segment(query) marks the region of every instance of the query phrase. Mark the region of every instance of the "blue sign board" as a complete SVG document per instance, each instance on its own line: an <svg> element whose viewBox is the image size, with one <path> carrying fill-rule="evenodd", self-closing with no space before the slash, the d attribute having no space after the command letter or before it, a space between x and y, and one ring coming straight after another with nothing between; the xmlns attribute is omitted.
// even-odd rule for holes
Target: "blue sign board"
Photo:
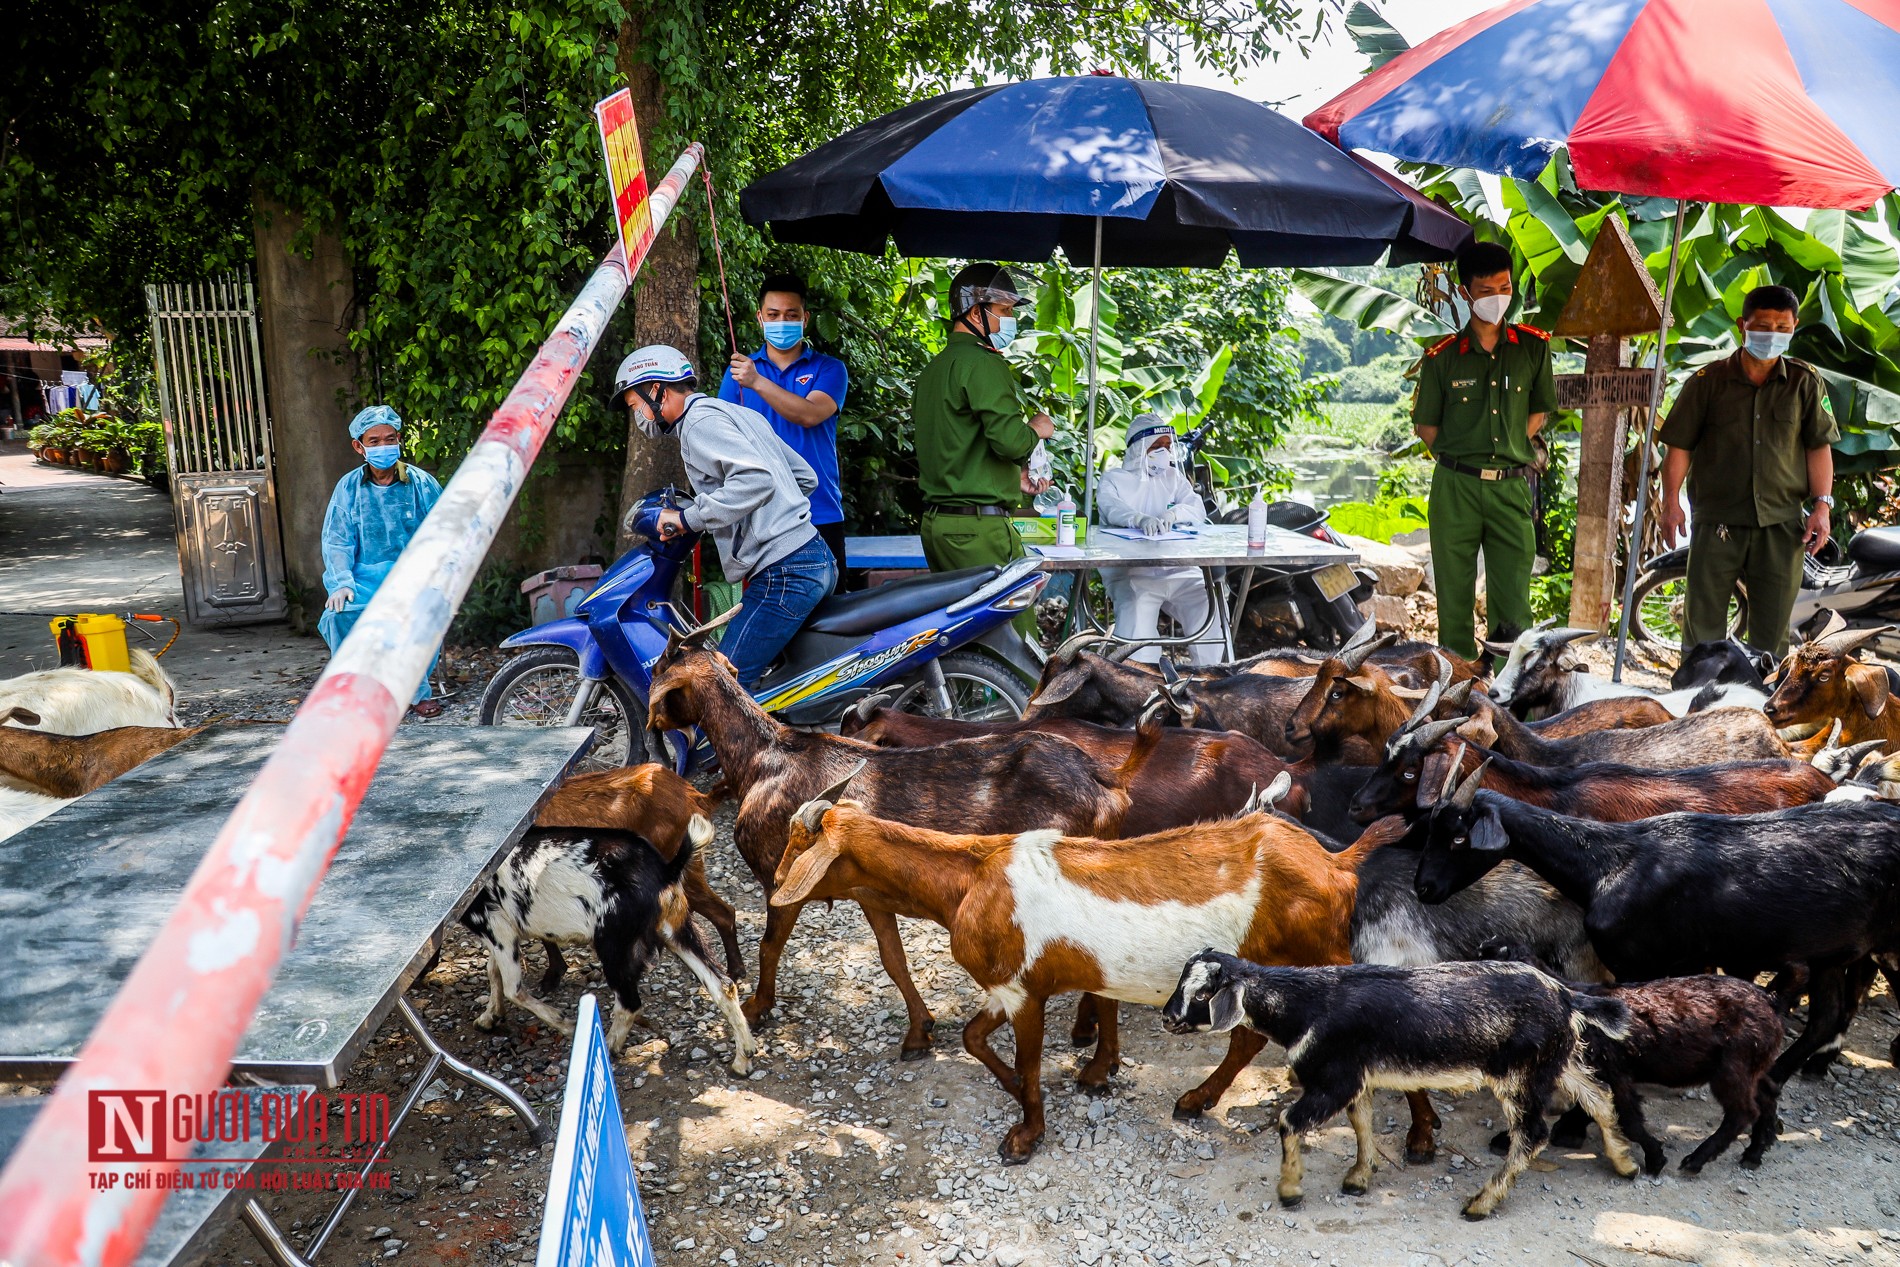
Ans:
<svg viewBox="0 0 1900 1267"><path fill-rule="evenodd" d="M613 1080L610 1056L594 996L583 995L566 1082L545 1213L535 1267L651 1267L655 1260L644 1218Z"/></svg>

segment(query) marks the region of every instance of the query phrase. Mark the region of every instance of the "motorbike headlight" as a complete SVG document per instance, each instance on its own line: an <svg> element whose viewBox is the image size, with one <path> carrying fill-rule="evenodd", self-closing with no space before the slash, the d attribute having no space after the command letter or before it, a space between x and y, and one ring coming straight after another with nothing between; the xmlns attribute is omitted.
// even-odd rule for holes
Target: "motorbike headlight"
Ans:
<svg viewBox="0 0 1900 1267"><path fill-rule="evenodd" d="M1037 574L1030 582L1008 594L1000 597L992 604L995 609L1005 611L1019 611L1031 605L1040 595L1047 583L1047 575Z"/></svg>

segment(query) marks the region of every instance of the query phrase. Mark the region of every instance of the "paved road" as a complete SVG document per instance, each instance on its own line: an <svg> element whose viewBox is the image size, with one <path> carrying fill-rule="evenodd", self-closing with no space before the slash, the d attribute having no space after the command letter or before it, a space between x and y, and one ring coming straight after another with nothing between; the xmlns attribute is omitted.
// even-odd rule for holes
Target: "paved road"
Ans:
<svg viewBox="0 0 1900 1267"><path fill-rule="evenodd" d="M170 499L138 481L85 474L38 463L19 442L0 442L0 678L58 664L46 616L7 613L144 611L182 618L183 603ZM282 684L289 699L328 656L319 638L295 636L282 624L228 629L186 629L163 663L179 685L181 701L249 697ZM169 635L168 624L143 627Z"/></svg>

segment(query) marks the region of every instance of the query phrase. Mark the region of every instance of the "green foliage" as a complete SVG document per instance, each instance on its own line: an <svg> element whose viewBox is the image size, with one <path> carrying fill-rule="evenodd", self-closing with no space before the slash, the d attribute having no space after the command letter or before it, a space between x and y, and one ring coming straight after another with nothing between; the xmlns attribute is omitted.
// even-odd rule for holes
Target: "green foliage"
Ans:
<svg viewBox="0 0 1900 1267"><path fill-rule="evenodd" d="M1413 496L1393 497L1382 495L1377 502L1341 502L1329 508L1330 525L1338 532L1388 543L1396 536L1427 527L1427 507L1421 498Z"/></svg>
<svg viewBox="0 0 1900 1267"><path fill-rule="evenodd" d="M1411 439L1409 416L1404 407L1396 402L1349 402L1333 400L1325 402L1319 407L1317 420L1305 430L1312 434L1336 437L1364 449L1388 451L1401 447Z"/></svg>
<svg viewBox="0 0 1900 1267"><path fill-rule="evenodd" d="M1418 360L1416 353L1395 353L1382 356L1366 364L1348 366L1337 375L1336 399L1345 402L1392 403L1410 395L1411 387L1408 381L1408 373Z"/></svg>
<svg viewBox="0 0 1900 1267"><path fill-rule="evenodd" d="M1565 570L1532 577L1530 584L1530 599L1533 616L1539 621L1550 619L1562 622L1568 622L1573 585L1573 574Z"/></svg>
<svg viewBox="0 0 1900 1267"><path fill-rule="evenodd" d="M1297 269L1292 272L1294 286L1323 312L1366 330L1381 330L1404 337L1442 336L1455 328L1448 320L1411 298L1378 285L1314 270Z"/></svg>

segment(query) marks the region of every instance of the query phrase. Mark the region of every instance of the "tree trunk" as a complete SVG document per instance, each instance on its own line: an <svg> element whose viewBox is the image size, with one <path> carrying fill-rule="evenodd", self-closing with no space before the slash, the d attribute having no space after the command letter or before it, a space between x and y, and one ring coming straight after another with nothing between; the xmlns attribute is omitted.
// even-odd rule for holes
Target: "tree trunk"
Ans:
<svg viewBox="0 0 1900 1267"><path fill-rule="evenodd" d="M700 253L695 223L686 209L693 190L687 189L680 208L657 235L633 285L633 345L665 344L680 350L699 368L702 388L716 389L722 366L699 365L699 299L697 281ZM656 181L670 166L675 155L663 103L662 85L654 68L639 56L643 13L633 13L621 25L617 39L617 64L630 89L649 181ZM629 416L627 449L620 499L621 513L642 495L668 484L687 486L676 442L669 437L651 441L634 427ZM608 349L603 368L610 370L629 349ZM617 529L616 549L624 551L628 542L625 529Z"/></svg>
<svg viewBox="0 0 1900 1267"><path fill-rule="evenodd" d="M320 544L322 523L335 482L358 461L350 446L347 425L357 406L355 378L357 360L347 341L355 283L340 241L332 231L317 232L308 258L290 248L303 219L260 196L253 205L261 347L270 408L275 483L288 581L299 596L291 617L312 628L324 598Z"/></svg>
<svg viewBox="0 0 1900 1267"><path fill-rule="evenodd" d="M1621 493L1626 416L1623 405L1588 405L1583 409L1574 546L1573 581L1569 621L1570 626L1608 631L1616 578L1616 556L1623 500ZM1586 383L1592 376L1609 374L1623 365L1626 344L1616 336L1602 335L1591 337L1586 356Z"/></svg>

